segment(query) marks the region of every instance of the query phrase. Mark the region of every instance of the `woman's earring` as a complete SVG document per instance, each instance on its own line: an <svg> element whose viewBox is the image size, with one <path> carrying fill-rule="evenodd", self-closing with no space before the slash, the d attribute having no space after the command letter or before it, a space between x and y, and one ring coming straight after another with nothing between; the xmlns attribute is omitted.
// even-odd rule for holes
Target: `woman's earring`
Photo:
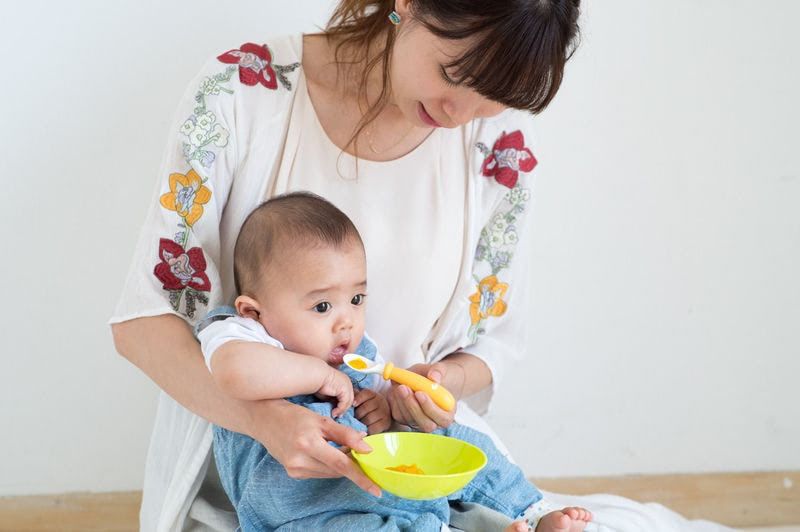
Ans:
<svg viewBox="0 0 800 532"><path fill-rule="evenodd" d="M397 25L399 25L401 18L397 12L393 10L389 15L388 17L392 24Z"/></svg>

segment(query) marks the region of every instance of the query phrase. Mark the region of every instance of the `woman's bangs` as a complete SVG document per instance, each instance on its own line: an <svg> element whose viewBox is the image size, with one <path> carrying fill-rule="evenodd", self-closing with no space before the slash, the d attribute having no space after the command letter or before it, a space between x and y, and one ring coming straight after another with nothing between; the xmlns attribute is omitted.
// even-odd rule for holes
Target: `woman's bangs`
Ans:
<svg viewBox="0 0 800 532"><path fill-rule="evenodd" d="M442 38L460 40L468 37L474 40L469 49L459 57L445 66L449 75L455 82L463 84L489 99L511 108L527 110L535 114L541 112L555 96L562 79L564 62L572 53L568 50L565 57L563 38L556 26L541 23L537 17L521 17L515 20L494 21L489 27L448 29L425 24L433 33Z"/></svg>

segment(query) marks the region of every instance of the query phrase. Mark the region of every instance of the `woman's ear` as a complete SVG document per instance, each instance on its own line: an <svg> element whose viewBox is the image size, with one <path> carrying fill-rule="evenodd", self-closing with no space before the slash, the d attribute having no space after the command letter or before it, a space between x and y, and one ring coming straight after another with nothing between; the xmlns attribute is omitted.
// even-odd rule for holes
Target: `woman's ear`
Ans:
<svg viewBox="0 0 800 532"><path fill-rule="evenodd" d="M395 10L401 17L405 17L410 14L411 4L411 0L395 0Z"/></svg>
<svg viewBox="0 0 800 532"><path fill-rule="evenodd" d="M259 303L256 300L249 296L241 295L235 299L234 305L238 314L243 317L250 318L254 320L259 321L261 310Z"/></svg>

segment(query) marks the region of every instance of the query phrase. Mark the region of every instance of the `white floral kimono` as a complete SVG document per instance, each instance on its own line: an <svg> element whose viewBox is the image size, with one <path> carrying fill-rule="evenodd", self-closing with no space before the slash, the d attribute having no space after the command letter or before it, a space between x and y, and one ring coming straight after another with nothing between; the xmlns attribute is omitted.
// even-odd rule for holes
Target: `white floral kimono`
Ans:
<svg viewBox="0 0 800 532"><path fill-rule="evenodd" d="M232 266L233 248L240 225L251 209L270 196L282 193L288 168L287 155L297 149L290 125L300 65L302 40L297 36L269 41L269 45L248 43L212 59L190 86L181 103L158 180L157 189L139 241L122 296L111 323L164 314L175 314L193 324L212 308L230 302L234 296ZM524 317L513 313L515 301L525 297L526 264L518 241L528 238L524 222L531 193L527 183L537 162L529 146L531 115L511 110L491 119L475 121L448 133L459 138L458 154L469 173L464 194L464 236L459 270L452 296L422 346L425 361L433 362L461 349L485 360L493 375L493 387L501 380L504 368L523 353L526 327ZM212 440L210 423L188 411L162 392L147 460L141 519L142 530L180 530L207 469ZM472 409L459 404L457 421L494 434ZM486 412L493 389L469 401L478 411Z"/></svg>

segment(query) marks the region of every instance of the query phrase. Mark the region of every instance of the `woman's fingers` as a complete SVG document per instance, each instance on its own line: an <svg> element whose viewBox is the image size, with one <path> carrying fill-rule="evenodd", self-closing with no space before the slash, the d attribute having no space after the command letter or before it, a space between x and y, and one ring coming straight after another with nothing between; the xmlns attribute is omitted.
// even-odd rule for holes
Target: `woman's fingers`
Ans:
<svg viewBox="0 0 800 532"><path fill-rule="evenodd" d="M335 476L345 476L363 490L377 497L381 497L381 492L380 488L364 475L362 471L350 457L339 450L325 443L321 443L317 453L317 460L321 462L337 473Z"/></svg>
<svg viewBox="0 0 800 532"><path fill-rule="evenodd" d="M416 392L414 395L417 402L420 406L422 413L435 423L439 427L447 428L453 421L455 411L449 412L439 408L429 396L422 392Z"/></svg>
<svg viewBox="0 0 800 532"><path fill-rule="evenodd" d="M308 478L333 478L345 476L366 491L380 497L380 489L364 475L360 469L347 454L327 443L333 441L345 447L368 453L371 449L362 439L365 434L337 423L329 417L323 417L303 407L287 403L280 403L281 425L285 430L276 432L270 431L270 452L284 467L291 478L301 479Z"/></svg>
<svg viewBox="0 0 800 532"><path fill-rule="evenodd" d="M406 409L413 420L413 422L418 429L427 432L431 432L436 429L436 423L429 417L425 413L422 409L414 393L410 393L403 398L403 403Z"/></svg>
<svg viewBox="0 0 800 532"><path fill-rule="evenodd" d="M353 461L349 456L329 445L323 440L318 445L314 455L315 459L327 465L339 474L348 478L362 489L377 497L381 497L381 492L377 485L372 482ZM363 453L368 453L373 450L362 440L363 434L343 425L336 423L329 418L323 418L323 433L325 440L329 440Z"/></svg>
<svg viewBox="0 0 800 532"><path fill-rule="evenodd" d="M402 413L403 423L413 428L417 428L416 422L406 404L407 399L412 393L409 388L404 385L400 385L397 390L397 400L398 408Z"/></svg>
<svg viewBox="0 0 800 532"><path fill-rule="evenodd" d="M361 433L351 428L337 423L330 418L320 416L322 427L322 435L325 440L334 442L338 444L352 449L362 453L370 453L372 450L363 440L364 433Z"/></svg>
<svg viewBox="0 0 800 532"><path fill-rule="evenodd" d="M407 425L410 425L412 421L404 405L404 401L400 390L401 386L392 385L394 386L388 395L388 399L393 418L400 423Z"/></svg>
<svg viewBox="0 0 800 532"><path fill-rule="evenodd" d="M390 406L395 420L426 432L431 432L438 427L446 428L453 422L455 411L449 412L440 409L424 392L412 392L406 385L399 385L389 397Z"/></svg>

